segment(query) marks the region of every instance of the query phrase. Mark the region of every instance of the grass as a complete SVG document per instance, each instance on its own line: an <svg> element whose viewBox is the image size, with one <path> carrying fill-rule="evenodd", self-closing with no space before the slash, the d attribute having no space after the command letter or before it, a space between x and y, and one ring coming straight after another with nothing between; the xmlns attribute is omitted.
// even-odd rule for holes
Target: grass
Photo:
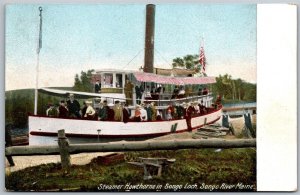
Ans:
<svg viewBox="0 0 300 195"><path fill-rule="evenodd" d="M134 152L125 153L125 161L134 161L139 157L160 157L175 158L176 162L162 170L162 177L155 177L151 180L143 180L143 169L126 163L126 162L108 166L99 164L95 158L90 164L80 166L76 165L72 165L71 172L67 174L62 171L60 164L46 164L28 168L15 172L6 175L5 179L6 189L10 191L46 191L50 190L57 191L99 191L97 187L101 184L110 185L125 185L129 183L132 185L140 184L157 185L162 185L161 191L191 191L210 191L210 188L205 188L205 186L220 186L214 191L227 191L219 187L223 184L228 184L237 185L240 183L247 185L252 185L254 189L232 189L228 191L254 191L256 190L256 151L252 148L247 148L243 149L224 149L218 153L213 149L182 150L168 151ZM197 185L197 189L184 189L185 184ZM181 189L173 188L167 188L166 185L176 185L177 187L181 185ZM119 191L117 190L105 190L108 191ZM124 191L123 187L120 191Z"/></svg>

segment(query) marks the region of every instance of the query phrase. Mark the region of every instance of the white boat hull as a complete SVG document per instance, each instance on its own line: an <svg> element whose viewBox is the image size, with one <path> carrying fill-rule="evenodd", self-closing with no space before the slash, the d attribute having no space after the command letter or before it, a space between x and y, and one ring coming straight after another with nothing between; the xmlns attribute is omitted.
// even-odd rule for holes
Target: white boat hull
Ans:
<svg viewBox="0 0 300 195"><path fill-rule="evenodd" d="M167 134L187 131L187 125L185 119L167 121L131 122L126 123L114 121L98 121L75 119L70 119L56 118L37 116L29 116L29 144L32 145L39 144L41 143L36 141L37 137L46 136L57 136L57 130L64 129L67 137L88 138L138 138L155 137ZM191 125L194 130L204 125L206 121L207 124L212 123L220 119L221 115L221 107L220 109L205 115L194 117L191 120Z"/></svg>

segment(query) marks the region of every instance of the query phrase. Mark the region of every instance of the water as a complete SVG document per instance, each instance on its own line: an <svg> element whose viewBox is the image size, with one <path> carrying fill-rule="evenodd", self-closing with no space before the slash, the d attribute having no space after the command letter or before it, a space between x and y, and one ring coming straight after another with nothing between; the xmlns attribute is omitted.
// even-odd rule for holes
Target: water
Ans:
<svg viewBox="0 0 300 195"><path fill-rule="evenodd" d="M256 102L245 102L241 103L237 103L223 104L224 108L231 108L240 107L244 108L249 107L256 107ZM245 110L237 110L235 111L227 111L229 115L229 116L234 117L238 117L242 116L245 112ZM248 111L250 114L254 114L253 110L249 109Z"/></svg>
<svg viewBox="0 0 300 195"><path fill-rule="evenodd" d="M235 107L256 107L257 103L255 102L245 102L241 103L230 103L222 105L226 108L232 107L230 108Z"/></svg>
<svg viewBox="0 0 300 195"><path fill-rule="evenodd" d="M16 128L12 129L11 134L13 136L19 136L28 135L28 128L26 127L24 128Z"/></svg>

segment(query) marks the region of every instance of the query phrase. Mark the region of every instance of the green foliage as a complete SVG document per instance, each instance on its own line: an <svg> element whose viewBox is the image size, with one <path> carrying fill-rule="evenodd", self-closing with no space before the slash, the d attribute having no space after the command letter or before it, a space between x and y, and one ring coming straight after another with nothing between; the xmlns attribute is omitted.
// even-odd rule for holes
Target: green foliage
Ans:
<svg viewBox="0 0 300 195"><path fill-rule="evenodd" d="M178 57L174 59L173 58L173 62L172 64L173 68L180 67L186 68L187 69L191 69L189 70L196 68L198 65L199 67L199 55L187 55L182 58Z"/></svg>
<svg viewBox="0 0 300 195"><path fill-rule="evenodd" d="M256 151L252 148L240 148L236 149L224 149L219 152L215 152L215 149L193 149L161 151L162 150L142 152L126 152L125 157L126 161L135 161L139 157L156 157L175 158L176 162L168 166L164 167L161 178L154 176L152 180L143 181L143 176L144 172L142 167L131 165L125 162L111 165L103 165L94 160L89 164L81 166L77 165L72 165L71 173L65 174L61 168L60 164L53 163L28 168L5 175L5 183L6 189L16 191L37 191L54 190L77 191L98 191L97 187L99 184L118 185L125 185L130 182L132 185L144 183L143 184L155 185L159 184L165 186L166 183L170 184L183 185L187 183L201 185L202 183L220 185L223 183L232 184L242 183L254 186L254 189L245 191L255 191L256 181ZM157 174L157 169L153 169L153 175ZM210 191L208 190L198 189L200 191ZM189 191L182 188L180 191ZM173 191L171 189L166 191Z"/></svg>
<svg viewBox="0 0 300 195"><path fill-rule="evenodd" d="M75 75L75 79L74 83L73 90L77 91L88 92L92 92L93 90L93 84L91 83L92 73L95 70L91 69L93 70L88 70L87 72L81 71L80 79L78 74Z"/></svg>
<svg viewBox="0 0 300 195"><path fill-rule="evenodd" d="M224 75L218 75L220 76L216 78L216 83L212 85L213 93L216 94L220 94L223 98L225 102L229 100L232 102L239 101L247 101L256 102L256 84L248 83L244 81L241 79L232 79L231 75L226 74Z"/></svg>
<svg viewBox="0 0 300 195"><path fill-rule="evenodd" d="M8 124L8 123L12 124L17 127L26 127L27 125L28 119L28 115L29 113L33 114L34 110L34 89L25 89L21 90L14 90L5 92L5 123ZM49 95L38 92L38 107L37 114L42 115L46 115L47 105L50 103L54 104L58 104L61 99L65 99L67 97L56 97L52 95Z"/></svg>

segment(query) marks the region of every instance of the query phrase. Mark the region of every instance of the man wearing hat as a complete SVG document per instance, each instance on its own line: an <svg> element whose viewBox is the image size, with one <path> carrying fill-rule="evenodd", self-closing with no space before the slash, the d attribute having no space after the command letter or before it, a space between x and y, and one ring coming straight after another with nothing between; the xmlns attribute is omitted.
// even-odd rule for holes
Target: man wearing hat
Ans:
<svg viewBox="0 0 300 195"><path fill-rule="evenodd" d="M80 105L78 101L74 99L74 94L70 93L72 94L69 94L69 100L67 102L67 107L69 111L69 116L73 118L78 117L76 118L81 118L80 113Z"/></svg>
<svg viewBox="0 0 300 195"><path fill-rule="evenodd" d="M64 118L68 117L68 109L65 105L65 101L63 100L60 101L59 111L59 115L58 116L62 118Z"/></svg>

